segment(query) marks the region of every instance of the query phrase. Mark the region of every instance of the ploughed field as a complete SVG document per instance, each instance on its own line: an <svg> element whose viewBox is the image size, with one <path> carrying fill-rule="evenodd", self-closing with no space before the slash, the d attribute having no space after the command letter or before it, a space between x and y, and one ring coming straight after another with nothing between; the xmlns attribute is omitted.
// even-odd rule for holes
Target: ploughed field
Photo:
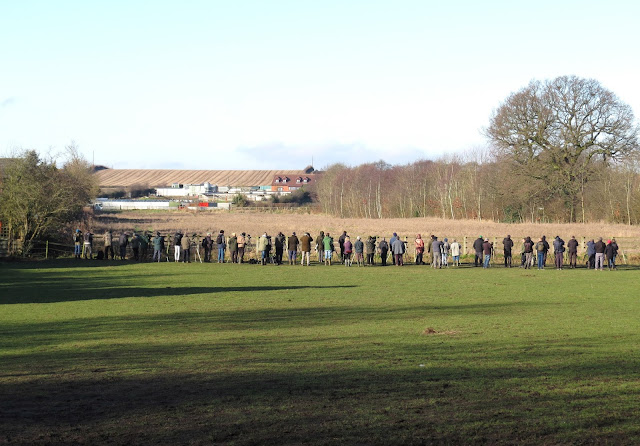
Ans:
<svg viewBox="0 0 640 446"><path fill-rule="evenodd" d="M434 270L427 266L379 267L238 265L56 260L47 262L0 263L0 444L315 444L571 444L594 443L636 444L640 443L640 389L639 270L624 267L617 271L488 269L466 267Z"/></svg>

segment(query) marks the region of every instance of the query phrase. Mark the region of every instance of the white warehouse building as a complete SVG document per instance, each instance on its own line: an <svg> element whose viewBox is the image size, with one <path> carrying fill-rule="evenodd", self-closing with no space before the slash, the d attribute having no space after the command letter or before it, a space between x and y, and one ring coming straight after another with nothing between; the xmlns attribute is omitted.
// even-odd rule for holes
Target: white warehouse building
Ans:
<svg viewBox="0 0 640 446"><path fill-rule="evenodd" d="M161 188L156 188L156 196L173 197L200 196L200 195L213 194L218 192L218 186L207 182L200 184L185 184L173 183L171 187Z"/></svg>

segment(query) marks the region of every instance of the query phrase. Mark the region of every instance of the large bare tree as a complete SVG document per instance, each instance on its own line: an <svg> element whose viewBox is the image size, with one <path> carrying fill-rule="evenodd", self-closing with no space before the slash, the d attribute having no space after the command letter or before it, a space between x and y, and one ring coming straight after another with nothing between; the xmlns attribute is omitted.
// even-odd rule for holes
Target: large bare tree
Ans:
<svg viewBox="0 0 640 446"><path fill-rule="evenodd" d="M506 159L512 163L512 172L521 177L521 182L535 182L538 190L549 199L559 197L563 199L567 208L569 221L576 221L578 203L583 202L580 195L589 179L591 171L596 162L606 164L617 160L638 150L638 127L631 108L595 80L569 76L564 76L542 82L534 81L521 90L510 95L492 115L489 126L485 132L495 148L499 159Z"/></svg>

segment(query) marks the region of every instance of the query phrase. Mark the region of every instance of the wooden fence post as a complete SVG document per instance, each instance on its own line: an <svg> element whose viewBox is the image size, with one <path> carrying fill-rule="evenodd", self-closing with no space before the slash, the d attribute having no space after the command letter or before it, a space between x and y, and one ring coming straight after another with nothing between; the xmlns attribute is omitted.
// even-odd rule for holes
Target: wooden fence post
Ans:
<svg viewBox="0 0 640 446"><path fill-rule="evenodd" d="M467 238L468 237L464 236L463 243L463 255L466 255L467 253Z"/></svg>

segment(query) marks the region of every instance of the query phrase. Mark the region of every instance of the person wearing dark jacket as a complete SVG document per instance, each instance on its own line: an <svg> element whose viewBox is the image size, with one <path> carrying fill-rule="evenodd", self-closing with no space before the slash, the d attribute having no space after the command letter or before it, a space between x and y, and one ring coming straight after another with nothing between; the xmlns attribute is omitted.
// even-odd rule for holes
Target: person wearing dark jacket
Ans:
<svg viewBox="0 0 640 446"><path fill-rule="evenodd" d="M174 236L174 262L180 262L181 246L181 240L183 236L183 234L179 231L177 231Z"/></svg>
<svg viewBox="0 0 640 446"><path fill-rule="evenodd" d="M347 232L345 231L343 231L342 235L339 237L338 242L340 251L340 255L341 263L345 262L344 261L344 243L347 236Z"/></svg>
<svg viewBox="0 0 640 446"><path fill-rule="evenodd" d="M204 251L204 262L208 262L207 263L211 261L211 255L213 247L213 240L210 232L209 231L204 239L203 238L202 244Z"/></svg>
<svg viewBox="0 0 640 446"><path fill-rule="evenodd" d="M380 242L379 242L378 246L378 250L381 258L381 262L382 266L386 266L387 264L387 257L389 249L389 243L385 240L384 236Z"/></svg>
<svg viewBox="0 0 640 446"><path fill-rule="evenodd" d="M563 269L563 259L565 248L565 242L557 235L553 242L555 257L555 263L556 269Z"/></svg>
<svg viewBox="0 0 640 446"><path fill-rule="evenodd" d="M161 255L164 248L164 237L162 237L160 232L158 231L153 239L153 244L154 250L153 257L153 261L157 261L160 262L161 260Z"/></svg>
<svg viewBox="0 0 640 446"><path fill-rule="evenodd" d="M301 263L304 267L305 259L308 267L310 264L310 258L311 246L313 239L308 232L301 236L300 239Z"/></svg>
<svg viewBox="0 0 640 446"><path fill-rule="evenodd" d="M511 268L512 264L512 249L514 245L514 243L509 234L503 241L504 260L504 264L505 268Z"/></svg>
<svg viewBox="0 0 640 446"><path fill-rule="evenodd" d="M572 236L572 238L567 242L567 246L568 254L569 258L570 268L576 268L577 256L577 252L578 242L575 237L576 236Z"/></svg>
<svg viewBox="0 0 640 446"><path fill-rule="evenodd" d="M617 243L615 239L616 238L612 238L612 244L614 248L614 254L613 259L614 263L615 263L617 256L619 248Z"/></svg>
<svg viewBox="0 0 640 446"><path fill-rule="evenodd" d="M474 266L477 267L482 263L482 256L484 240L482 236L480 236L474 241L473 246L475 253L474 262Z"/></svg>
<svg viewBox="0 0 640 446"><path fill-rule="evenodd" d="M601 237L600 237L594 246L595 250L595 269L598 270L598 269L603 270L604 261L605 253L606 246Z"/></svg>
<svg viewBox="0 0 640 446"><path fill-rule="evenodd" d="M126 249L129 241L128 240L128 233L124 232L120 235L119 239L119 243L120 259L125 261L126 257Z"/></svg>
<svg viewBox="0 0 640 446"><path fill-rule="evenodd" d="M218 235L217 236L216 240L216 244L218 251L218 255L217 259L218 263L224 263L225 261L225 253L227 245L226 244L226 237L224 231L225 230L220 230Z"/></svg>
<svg viewBox="0 0 640 446"><path fill-rule="evenodd" d="M547 267L546 266L546 262L550 246L547 240L545 235L543 235L541 239L542 239L543 244L544 248L542 252L543 252L543 266Z"/></svg>
<svg viewBox="0 0 640 446"><path fill-rule="evenodd" d="M275 259L276 265L281 265L283 256L284 248L286 242L286 238L282 232L278 232L274 239Z"/></svg>
<svg viewBox="0 0 640 446"><path fill-rule="evenodd" d="M324 249L323 244L324 236L324 232L320 231L319 235L316 237L315 242L315 247L317 251L318 255L318 261L321 265L323 263L323 259Z"/></svg>
<svg viewBox="0 0 640 446"><path fill-rule="evenodd" d="M588 259L587 266L588 269L593 269L595 266L595 253L596 255L595 247L595 243L593 239L591 239L591 240L587 242L587 255Z"/></svg>
<svg viewBox="0 0 640 446"><path fill-rule="evenodd" d="M291 236L288 238L287 243L288 253L289 265L295 265L297 258L297 252L299 244L299 240L294 231Z"/></svg>
<svg viewBox="0 0 640 446"><path fill-rule="evenodd" d="M532 257L534 244L530 237L526 236L523 246L523 249L525 257L524 268L526 269L530 269L532 261Z"/></svg>
<svg viewBox="0 0 640 446"><path fill-rule="evenodd" d="M615 258L617 254L617 244L614 244L614 241L610 240L609 240L605 248L605 255L606 257L609 270L616 269L615 260Z"/></svg>

